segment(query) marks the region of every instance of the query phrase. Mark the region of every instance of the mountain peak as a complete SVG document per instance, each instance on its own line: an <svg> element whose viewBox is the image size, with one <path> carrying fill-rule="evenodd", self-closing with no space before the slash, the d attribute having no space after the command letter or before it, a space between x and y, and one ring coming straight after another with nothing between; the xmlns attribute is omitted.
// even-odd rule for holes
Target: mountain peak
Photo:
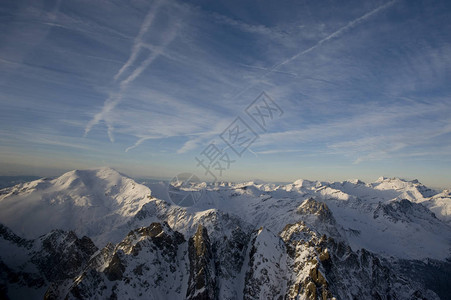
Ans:
<svg viewBox="0 0 451 300"><path fill-rule="evenodd" d="M78 177L82 178L86 177L95 176L101 178L114 177L118 176L127 177L127 176L120 173L114 169L110 167L100 167L102 168L81 169L77 169L69 171L58 177L59 178L63 178Z"/></svg>
<svg viewBox="0 0 451 300"><path fill-rule="evenodd" d="M299 179L293 182L293 184L294 186L308 188L316 186L318 186L320 183L316 181L307 180L303 179Z"/></svg>
<svg viewBox="0 0 451 300"><path fill-rule="evenodd" d="M363 184L364 186L365 182L364 182L359 179L352 179L347 181L349 182L356 185Z"/></svg>
<svg viewBox="0 0 451 300"><path fill-rule="evenodd" d="M383 182L389 179L389 178L382 176L380 176L376 181L377 183L382 182Z"/></svg>
<svg viewBox="0 0 451 300"><path fill-rule="evenodd" d="M421 184L418 179L409 180L397 177L386 177L382 176L378 178L375 183L390 182L394 182L412 184L417 184L421 185Z"/></svg>
<svg viewBox="0 0 451 300"><path fill-rule="evenodd" d="M141 185L111 168L105 167L97 169L77 170L70 171L52 180L38 180L27 185L18 185L7 190L6 194L0 195L0 218L3 223L19 234L28 238L35 238L54 229L75 230L76 234L95 236L107 232L106 228L119 226L135 215L140 210L142 206L150 200L151 191L148 187ZM25 220L15 216L24 215L30 216Z"/></svg>

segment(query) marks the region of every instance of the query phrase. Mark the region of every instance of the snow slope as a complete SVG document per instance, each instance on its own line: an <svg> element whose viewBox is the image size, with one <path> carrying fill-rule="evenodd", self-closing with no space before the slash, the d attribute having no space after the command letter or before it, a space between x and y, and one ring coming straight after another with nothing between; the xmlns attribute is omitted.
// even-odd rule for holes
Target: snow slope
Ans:
<svg viewBox="0 0 451 300"><path fill-rule="evenodd" d="M17 234L26 238L35 238L54 229L73 230L80 235L86 235L103 244L112 237L107 235L111 230L124 224L138 212L144 204L148 202L151 194L150 189L135 182L131 179L110 168L102 168L93 170L76 170L68 172L57 178L52 180L45 178L1 190L0 199L0 222L8 226Z"/></svg>

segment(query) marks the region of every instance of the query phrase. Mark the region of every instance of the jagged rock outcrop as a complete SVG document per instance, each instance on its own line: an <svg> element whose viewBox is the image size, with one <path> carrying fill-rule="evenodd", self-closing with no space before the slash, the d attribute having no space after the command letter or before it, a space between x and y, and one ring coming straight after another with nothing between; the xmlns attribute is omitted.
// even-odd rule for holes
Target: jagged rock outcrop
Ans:
<svg viewBox="0 0 451 300"><path fill-rule="evenodd" d="M287 252L290 258L293 275L289 283L288 298L293 299L299 297L307 299L331 299L335 296L340 299L438 299L437 295L425 288L422 284L414 283L391 267L391 263L375 254L363 249L354 252L345 241L337 241L325 235L320 237L302 221L296 224L288 224L280 234L287 246Z"/></svg>
<svg viewBox="0 0 451 300"><path fill-rule="evenodd" d="M53 287L46 293L58 295L58 298L76 299L123 298L137 299L138 298L149 299L150 295L180 296L182 290L183 278L187 271L184 267L184 255L183 245L186 241L181 234L172 230L167 223L152 223L151 226L139 228L130 232L123 241L115 246L108 245L92 257L89 267L78 276L72 284L66 283L67 288L57 290Z"/></svg>
<svg viewBox="0 0 451 300"><path fill-rule="evenodd" d="M404 199L397 201L393 201L387 204L379 203L373 215L375 220L383 215L395 223L398 222L411 222L415 220L415 217L427 218L432 220L437 221L435 214L421 204L414 203L406 199Z"/></svg>
<svg viewBox="0 0 451 300"><path fill-rule="evenodd" d="M238 226L221 240L211 240L207 228L199 224L195 233L187 242L183 235L171 229L167 223L155 223L132 231L117 245L109 244L99 251L86 236L80 239L73 232L55 231L32 242L31 251L31 261L41 272L30 274L13 270L0 261L0 291L7 299L9 285L14 282L34 288L43 288L50 284L45 294L45 299L96 299L100 298L119 299L238 299L335 299L438 299L437 295L426 289L424 285L405 276L401 267L393 268L394 263L364 249L355 251L343 240L337 240L319 233L303 221L288 225L277 235L264 228L248 233ZM329 209L323 204L311 203L308 214L318 215ZM4 230L11 241L16 241L24 248L31 243ZM243 287L232 294L228 288ZM321 219L328 224L332 218ZM310 207L317 207L319 213ZM449 267L441 266L445 271ZM64 255L64 250L71 255Z"/></svg>
<svg viewBox="0 0 451 300"><path fill-rule="evenodd" d="M51 285L46 294L47 299L92 299L105 298L160 299L164 298L179 299L237 299L243 292L236 289L246 255L250 238L250 234L238 226L227 235L211 241L207 228L199 224L195 233L186 241L183 235L171 229L167 223L153 223L149 226L139 228L130 232L124 240L115 246L110 244L92 256L85 269L72 280L68 280L57 285ZM217 283L221 280L221 286Z"/></svg>
<svg viewBox="0 0 451 300"><path fill-rule="evenodd" d="M20 247L24 247L28 249L32 248L33 242L32 240L28 240L18 236L7 227L2 224L0 224L0 238L4 240L4 241L8 241Z"/></svg>
<svg viewBox="0 0 451 300"><path fill-rule="evenodd" d="M67 278L72 278L77 275L80 270L84 268L90 258L98 249L91 240L87 237L78 238L75 233L71 231L67 232L60 230L55 230L38 240L40 244L37 246L41 249L35 252L31 258L31 262L35 264L44 275L48 281L53 282L63 280Z"/></svg>
<svg viewBox="0 0 451 300"><path fill-rule="evenodd" d="M312 198L310 198L306 200L298 207L297 212L298 214L307 215L313 215L317 216L318 220L321 222L331 224L335 224L336 222L334 218L332 213L327 205Z"/></svg>
<svg viewBox="0 0 451 300"><path fill-rule="evenodd" d="M288 283L289 287L287 295L290 299L302 298L309 299L332 299L332 294L330 290L329 283L325 276L324 265L330 264L331 260L329 250L325 247L321 247L321 243L326 237L319 238L316 232L313 231L302 221L295 224L287 224L280 234L286 245L290 269L292 270L290 279ZM320 208L324 210L326 208L321 205ZM311 213L315 213L313 210Z"/></svg>
<svg viewBox="0 0 451 300"><path fill-rule="evenodd" d="M78 238L74 232L69 231L55 230L35 240L28 240L18 236L5 226L0 224L0 248L9 250L6 252L2 252L0 259L0 287L1 293L6 294L13 298L31 297L34 298L42 298L48 285L52 284L58 285L66 279L71 279L78 274L87 265L90 258L98 249L91 240L87 237Z"/></svg>
<svg viewBox="0 0 451 300"><path fill-rule="evenodd" d="M190 267L190 272L186 297L188 299L205 300L217 298L217 293L213 254L210 240L206 228L201 225L199 225L195 235L189 239L188 246L188 251Z"/></svg>

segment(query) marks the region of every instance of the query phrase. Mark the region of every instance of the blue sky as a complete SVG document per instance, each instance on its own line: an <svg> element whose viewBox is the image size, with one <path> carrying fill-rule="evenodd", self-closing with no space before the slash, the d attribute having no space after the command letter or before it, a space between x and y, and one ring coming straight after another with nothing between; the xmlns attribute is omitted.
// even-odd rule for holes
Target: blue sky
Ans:
<svg viewBox="0 0 451 300"><path fill-rule="evenodd" d="M192 172L207 179L204 170L195 160L213 142L233 160L219 180L243 180L255 178L273 181L292 181L299 178L327 180L358 178L371 182L382 176L418 179L427 185L451 188L451 1L95 1L39 1L2 1L0 5L0 175L30 174L57 175L66 170L110 166L132 176L168 178L182 172ZM231 152L219 135L239 116L259 136L240 157ZM245 113L245 108L264 91L281 109L284 114L275 116L262 131Z"/></svg>

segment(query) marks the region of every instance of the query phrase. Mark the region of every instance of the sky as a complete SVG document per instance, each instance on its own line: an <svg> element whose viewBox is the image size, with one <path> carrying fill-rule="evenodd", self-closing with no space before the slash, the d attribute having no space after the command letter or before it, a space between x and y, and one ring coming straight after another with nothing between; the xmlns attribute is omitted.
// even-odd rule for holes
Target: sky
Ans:
<svg viewBox="0 0 451 300"><path fill-rule="evenodd" d="M314 180L337 181L356 178L371 183L381 176L414 179L433 187L451 188L451 1L308 1L139 1L80 1L4 0L0 5L0 175L28 175L55 176L69 170L109 166L133 177L170 178L184 172L192 173L204 180L241 180L292 181L301 178Z"/></svg>

